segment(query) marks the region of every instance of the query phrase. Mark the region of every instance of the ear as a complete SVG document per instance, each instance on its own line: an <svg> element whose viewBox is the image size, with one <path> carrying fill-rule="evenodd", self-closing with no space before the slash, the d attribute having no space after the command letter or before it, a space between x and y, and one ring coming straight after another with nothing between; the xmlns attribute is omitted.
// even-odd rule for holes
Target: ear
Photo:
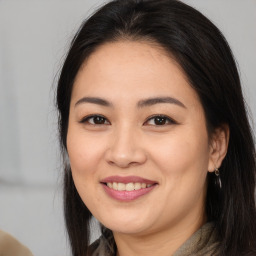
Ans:
<svg viewBox="0 0 256 256"><path fill-rule="evenodd" d="M228 148L229 138L230 132L228 124L224 124L219 127L215 129L211 136L210 141L209 161L208 166L208 171L212 173L215 169L220 167L224 158L225 158Z"/></svg>

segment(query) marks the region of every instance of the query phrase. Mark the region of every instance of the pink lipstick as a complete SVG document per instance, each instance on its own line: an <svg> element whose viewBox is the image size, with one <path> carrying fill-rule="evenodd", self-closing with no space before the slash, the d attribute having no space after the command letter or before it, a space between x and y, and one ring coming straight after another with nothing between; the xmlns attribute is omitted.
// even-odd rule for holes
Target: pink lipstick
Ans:
<svg viewBox="0 0 256 256"><path fill-rule="evenodd" d="M101 180L101 183L106 193L112 198L121 201L131 201L136 199L150 192L155 188L158 183L155 181L150 180L146 179L136 176L128 176L124 177L118 176L111 176Z"/></svg>

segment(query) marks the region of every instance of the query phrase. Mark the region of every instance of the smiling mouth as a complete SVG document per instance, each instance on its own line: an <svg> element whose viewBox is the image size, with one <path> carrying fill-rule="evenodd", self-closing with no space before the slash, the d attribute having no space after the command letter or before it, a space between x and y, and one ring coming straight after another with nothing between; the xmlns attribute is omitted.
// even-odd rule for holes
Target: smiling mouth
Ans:
<svg viewBox="0 0 256 256"><path fill-rule="evenodd" d="M102 184L105 191L111 198L121 201L131 201L136 199L151 192L158 184L157 182L138 177L134 176L124 177L117 176L113 176L105 179L100 182Z"/></svg>
<svg viewBox="0 0 256 256"><path fill-rule="evenodd" d="M134 182L127 183L113 182L108 182L103 184L107 185L106 186L114 190L121 191L131 191L143 189L148 188L154 185L155 184L138 183L140 182L132 183Z"/></svg>

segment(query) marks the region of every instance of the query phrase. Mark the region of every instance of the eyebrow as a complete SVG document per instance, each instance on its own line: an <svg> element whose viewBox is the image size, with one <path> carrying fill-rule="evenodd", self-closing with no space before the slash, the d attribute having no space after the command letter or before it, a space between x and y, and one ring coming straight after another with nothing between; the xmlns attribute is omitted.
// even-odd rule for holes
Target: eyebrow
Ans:
<svg viewBox="0 0 256 256"><path fill-rule="evenodd" d="M151 106L156 104L163 103L175 104L181 107L186 108L186 107L182 102L175 98L171 97L156 97L154 98L149 98L144 100L140 100L137 105L141 108L142 107Z"/></svg>
<svg viewBox="0 0 256 256"><path fill-rule="evenodd" d="M85 103L90 103L99 105L104 106L108 106L106 107L112 106L112 104L106 100L101 98L93 97L84 97L80 99L75 103L75 107L80 104Z"/></svg>
<svg viewBox="0 0 256 256"><path fill-rule="evenodd" d="M171 97L153 97L155 98L150 98L142 100L140 100L137 104L138 107L140 108L154 105L164 103L175 104L181 107L186 108L184 104L182 102L175 98ZM112 103L111 103L106 100L102 98L94 97L84 97L80 99L75 103L75 107L83 103L90 103L108 107L113 106Z"/></svg>

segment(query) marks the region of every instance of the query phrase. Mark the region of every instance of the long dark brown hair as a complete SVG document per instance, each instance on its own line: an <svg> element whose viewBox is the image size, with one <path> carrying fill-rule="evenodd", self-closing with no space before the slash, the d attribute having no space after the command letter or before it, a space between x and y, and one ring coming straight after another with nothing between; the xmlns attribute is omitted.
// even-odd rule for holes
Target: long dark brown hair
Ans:
<svg viewBox="0 0 256 256"><path fill-rule="evenodd" d="M255 150L253 138L242 94L239 75L231 50L223 35L208 19L195 9L177 0L118 0L107 3L83 23L72 42L60 74L57 91L57 106L59 113L59 133L62 150L64 155L66 154L66 141L68 125L70 100L73 84L78 71L86 59L101 45L107 42L122 40L142 41L152 41L160 45L175 58L185 73L191 85L198 94L205 112L209 133L215 128L227 123L230 129L230 140L227 154L220 169L220 175L222 183L222 190L215 183L215 176L209 173L206 203L207 220L215 222L219 238L219 255L226 256L254 255L256 248L256 236L255 187ZM78 194L73 181L69 164L65 164L64 173L64 203L66 224L72 250L74 256L84 256L88 255L91 213L84 204Z"/></svg>

